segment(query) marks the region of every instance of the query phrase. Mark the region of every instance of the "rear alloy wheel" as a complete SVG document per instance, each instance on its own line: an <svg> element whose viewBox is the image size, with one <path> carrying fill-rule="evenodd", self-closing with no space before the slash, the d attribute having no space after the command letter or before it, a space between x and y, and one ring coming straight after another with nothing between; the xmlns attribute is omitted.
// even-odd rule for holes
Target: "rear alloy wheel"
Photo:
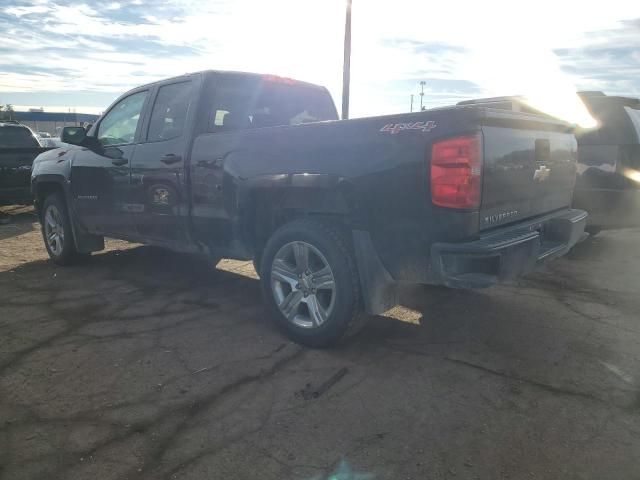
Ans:
<svg viewBox="0 0 640 480"><path fill-rule="evenodd" d="M329 263L321 252L312 245L301 241L294 241L283 245L273 259L271 271L271 288L277 305L281 313L293 324L303 328L316 328L322 326L333 311L336 296L334 275Z"/></svg>
<svg viewBox="0 0 640 480"><path fill-rule="evenodd" d="M347 333L354 331L353 327L361 316L360 305L359 280L353 257L339 231L330 225L310 220L297 220L283 226L272 235L264 250L261 263L261 282L265 299L271 308L276 322L294 341L313 347L325 347L336 343Z"/></svg>

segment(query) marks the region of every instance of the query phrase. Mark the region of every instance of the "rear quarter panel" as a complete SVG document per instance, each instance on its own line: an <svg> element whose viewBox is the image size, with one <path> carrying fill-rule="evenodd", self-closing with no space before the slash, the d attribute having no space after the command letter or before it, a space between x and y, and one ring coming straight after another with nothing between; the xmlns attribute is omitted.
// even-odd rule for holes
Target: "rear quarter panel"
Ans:
<svg viewBox="0 0 640 480"><path fill-rule="evenodd" d="M347 202L352 228L369 232L382 262L394 277L415 281L424 280L428 246L433 239L447 240L464 237L477 228L477 213L464 212L457 215L431 208L427 163L431 143L439 138L475 131L478 127L471 109L459 109L282 127L248 130L233 134L203 134L195 140L191 162L199 162L211 155L224 154L224 209L231 219L241 214L244 200L256 189L308 188L312 185L331 188ZM424 127L431 121L433 127Z"/></svg>

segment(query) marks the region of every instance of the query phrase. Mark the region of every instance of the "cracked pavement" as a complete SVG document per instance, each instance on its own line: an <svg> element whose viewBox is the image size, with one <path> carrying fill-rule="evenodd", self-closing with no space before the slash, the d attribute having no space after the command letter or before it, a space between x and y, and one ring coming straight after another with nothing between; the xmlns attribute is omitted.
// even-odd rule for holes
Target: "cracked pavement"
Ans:
<svg viewBox="0 0 640 480"><path fill-rule="evenodd" d="M330 479L400 479L640 479L640 291L638 287L640 230L606 232L577 246L570 255L513 284L480 291L459 291L413 285L403 291L403 306L372 319L361 335L333 350L309 350L290 342L271 325L260 300L259 287L250 262L225 261L216 269L202 259L114 241L85 264L64 269L47 262L38 227L31 209L12 209L13 223L0 226L0 479Z"/></svg>

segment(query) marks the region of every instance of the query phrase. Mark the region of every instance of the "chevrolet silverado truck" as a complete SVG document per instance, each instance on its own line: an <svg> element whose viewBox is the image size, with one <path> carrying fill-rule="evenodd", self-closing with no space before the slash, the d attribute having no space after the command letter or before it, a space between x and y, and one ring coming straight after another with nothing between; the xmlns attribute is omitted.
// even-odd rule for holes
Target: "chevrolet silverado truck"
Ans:
<svg viewBox="0 0 640 480"><path fill-rule="evenodd" d="M32 164L36 156L49 149L42 147L34 133L26 126L13 121L6 122L0 121L0 205L9 205L30 204L33 200L30 189L30 181Z"/></svg>
<svg viewBox="0 0 640 480"><path fill-rule="evenodd" d="M207 70L135 88L118 99L88 132L78 127L65 128L62 140L73 145L48 152L36 158L31 182L47 251L53 261L63 266L104 248L104 236L205 255L216 261L223 257L254 261L266 302L277 324L296 341L311 346L326 346L355 331L366 314L380 314L398 303L398 284L436 284L459 288L480 288L520 276L542 262L564 254L583 238L587 213L570 208L576 173L576 139L566 124L541 116L473 106L459 106L413 113L339 121L330 93L323 87L275 76Z"/></svg>

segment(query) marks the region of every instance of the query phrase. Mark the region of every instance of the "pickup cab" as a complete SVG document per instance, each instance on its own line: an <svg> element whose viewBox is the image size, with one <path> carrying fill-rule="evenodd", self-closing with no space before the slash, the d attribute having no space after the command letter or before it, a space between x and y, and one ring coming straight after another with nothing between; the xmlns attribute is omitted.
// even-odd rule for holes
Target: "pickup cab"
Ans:
<svg viewBox="0 0 640 480"><path fill-rule="evenodd" d="M583 237L587 213L570 208L576 175L576 141L567 124L541 116L473 106L459 106L413 113L339 121L330 93L323 87L270 75L206 70L132 89L117 100L88 132L78 127L65 128L62 140L73 145L41 154L34 163L32 185L47 251L54 262L65 265L104 247L104 236L164 247L175 251L205 254L216 261L223 257L254 261L266 302L275 320L295 341L312 346L326 346L357 330L368 314L379 314L398 303L398 284L437 284L457 288L480 288L521 276L540 263L564 254Z"/></svg>

